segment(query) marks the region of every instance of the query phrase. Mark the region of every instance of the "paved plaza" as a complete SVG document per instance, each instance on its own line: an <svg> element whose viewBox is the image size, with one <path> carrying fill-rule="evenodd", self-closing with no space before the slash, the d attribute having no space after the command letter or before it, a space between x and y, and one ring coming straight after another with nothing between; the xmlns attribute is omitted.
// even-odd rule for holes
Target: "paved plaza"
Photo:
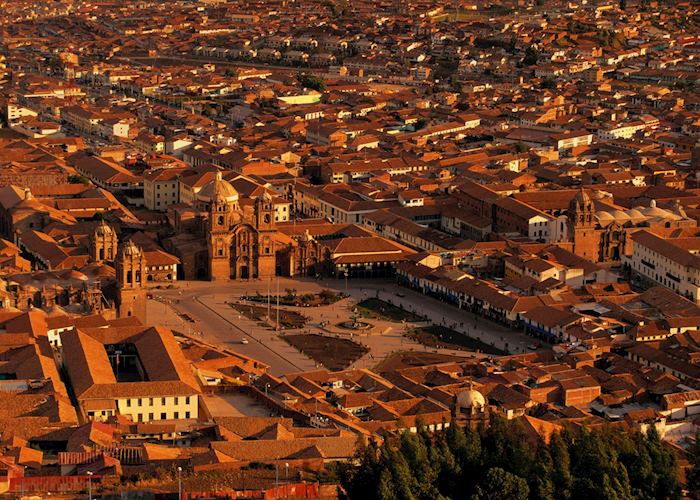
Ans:
<svg viewBox="0 0 700 500"><path fill-rule="evenodd" d="M315 333L325 335L342 335L368 347L369 352L350 366L354 368L371 368L393 352L415 350L462 356L483 355L463 350L429 348L404 336L405 331L415 325L373 319L367 320L373 325L368 333L357 334L337 328L337 324L352 317L355 303L370 297L376 297L427 317L434 324L443 325L490 345L512 353L526 352L533 340L521 332L512 330L413 291L400 287L389 281L350 280L346 283L341 280L316 281L281 278L268 283L258 280L243 282L179 282L174 289L152 289L153 298L148 302L148 322L162 324L176 331L231 349L269 364L271 374L278 375L317 368L318 364L285 342L275 330L241 315L228 304L246 296L259 294L267 296L269 286L272 296L272 324L275 320L274 299L278 286L281 294L285 294L285 289L294 289L296 294L313 293L326 289L347 293L351 296L328 306L312 307L280 307L289 310L297 310L310 319L304 328L284 331L288 333ZM240 343L245 338L249 343Z"/></svg>

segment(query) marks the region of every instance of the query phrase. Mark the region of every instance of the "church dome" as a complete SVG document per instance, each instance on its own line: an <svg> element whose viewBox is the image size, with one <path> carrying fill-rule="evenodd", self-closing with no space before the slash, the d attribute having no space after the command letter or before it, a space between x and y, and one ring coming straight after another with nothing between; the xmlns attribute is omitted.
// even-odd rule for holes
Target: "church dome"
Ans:
<svg viewBox="0 0 700 500"><path fill-rule="evenodd" d="M576 204L581 207L587 207L591 202L590 197L582 187L576 194L572 200L572 204Z"/></svg>
<svg viewBox="0 0 700 500"><path fill-rule="evenodd" d="M124 245L121 249L121 253L125 256L137 256L141 255L141 249L132 241L130 240L124 244Z"/></svg>
<svg viewBox="0 0 700 500"><path fill-rule="evenodd" d="M197 195L198 200L208 203L210 203L214 201L226 203L232 203L238 201L239 197L239 194L235 188L227 181L222 178L221 172L216 172L216 178L204 185Z"/></svg>
<svg viewBox="0 0 700 500"><path fill-rule="evenodd" d="M463 391L457 395L457 408L461 409L468 408L482 408L486 406L486 401L483 395L478 391L474 389L470 389Z"/></svg>
<svg viewBox="0 0 700 500"><path fill-rule="evenodd" d="M100 236L110 236L114 234L114 232L112 228L103 221L96 227L95 231L95 235Z"/></svg>

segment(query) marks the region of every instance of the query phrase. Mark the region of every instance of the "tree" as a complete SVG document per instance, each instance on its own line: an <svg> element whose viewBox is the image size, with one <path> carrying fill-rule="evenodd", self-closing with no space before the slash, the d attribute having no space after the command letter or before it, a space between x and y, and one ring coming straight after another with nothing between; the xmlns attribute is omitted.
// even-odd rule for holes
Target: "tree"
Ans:
<svg viewBox="0 0 700 500"><path fill-rule="evenodd" d="M324 80L320 77L314 75L310 75L306 73L299 73L297 76L297 80L303 87L308 88L322 92L325 88L325 84Z"/></svg>
<svg viewBox="0 0 700 500"><path fill-rule="evenodd" d="M554 433L550 439L549 447L553 465L552 476L553 487L561 499L568 499L570 496L572 483L573 481L570 471L570 458L567 444L563 435L559 433Z"/></svg>
<svg viewBox="0 0 700 500"><path fill-rule="evenodd" d="M492 468L488 470L485 478L477 488L472 500L527 500L529 496L529 489L526 481L522 478L508 472L500 468Z"/></svg>
<svg viewBox="0 0 700 500"><path fill-rule="evenodd" d="M539 51L534 45L530 44L526 49L524 57L521 63L526 66L531 66L537 64L539 55Z"/></svg>
<svg viewBox="0 0 700 500"><path fill-rule="evenodd" d="M367 499L376 498L377 493L376 486L381 475L379 468L379 463L377 457L379 451L374 443L366 444L361 438L358 442L354 458L360 465L356 468L349 463L342 464L338 472L340 484L349 498L360 498ZM388 480L384 476L384 482L386 486L391 486L386 484Z"/></svg>
<svg viewBox="0 0 700 500"><path fill-rule="evenodd" d="M78 184L89 185L90 183L89 179L81 175L75 174L73 175L68 176L68 182L72 184Z"/></svg>
<svg viewBox="0 0 700 500"><path fill-rule="evenodd" d="M651 425L648 429L645 442L651 461L651 468L654 473L654 478L652 482L648 483L647 490L649 498L655 498L677 499L681 498L681 490L678 478L678 472L679 470L677 456L673 451L663 444L657 431L655 426Z"/></svg>
<svg viewBox="0 0 700 500"><path fill-rule="evenodd" d="M532 496L540 500L553 500L560 497L555 495L555 490L552 478L554 469L550 453L545 443L540 441L538 444L536 453L529 480L529 486Z"/></svg>
<svg viewBox="0 0 700 500"><path fill-rule="evenodd" d="M686 488L688 491L691 498L695 500L700 500L700 431L696 431L695 441L689 453L689 460L692 466L686 474Z"/></svg>
<svg viewBox="0 0 700 500"><path fill-rule="evenodd" d="M578 432L570 444L571 472L573 477L572 494L571 498L583 500L603 499L620 500L632 498L627 469L620 462L616 448L602 432L583 429Z"/></svg>
<svg viewBox="0 0 700 500"><path fill-rule="evenodd" d="M592 430L568 427L559 433L553 433L548 444L540 441L534 445L519 421L513 421L493 416L488 425L475 430L460 427L453 422L445 431L430 433L420 421L416 425L418 432L386 437L381 447L360 443L354 461L357 465L347 463L337 467L341 498L368 500L439 500L463 498L478 500L524 499L551 500L633 500L680 499L677 461L673 450L662 443L654 427L646 433L629 433L613 427ZM700 444L691 450L693 468L687 475L691 497L700 500Z"/></svg>

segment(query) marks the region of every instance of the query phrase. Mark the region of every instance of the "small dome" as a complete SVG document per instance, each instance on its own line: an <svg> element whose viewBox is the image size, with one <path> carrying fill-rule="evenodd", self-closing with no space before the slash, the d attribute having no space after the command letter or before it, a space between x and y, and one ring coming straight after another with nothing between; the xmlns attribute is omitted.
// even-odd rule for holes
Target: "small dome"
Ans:
<svg viewBox="0 0 700 500"><path fill-rule="evenodd" d="M590 206L591 200L589 196L582 187L572 199L569 204L569 208L572 210L576 208L576 207L580 208L585 209Z"/></svg>
<svg viewBox="0 0 700 500"><path fill-rule="evenodd" d="M620 210L614 210L610 213L614 218L617 221L626 220L630 219L630 216L626 213Z"/></svg>
<svg viewBox="0 0 700 500"><path fill-rule="evenodd" d="M138 256L142 254L141 249L132 241L130 240L124 244L121 248L121 253L125 256Z"/></svg>
<svg viewBox="0 0 700 500"><path fill-rule="evenodd" d="M114 234L114 232L112 228L103 221L95 227L95 234L98 236L110 236Z"/></svg>
<svg viewBox="0 0 700 500"><path fill-rule="evenodd" d="M665 218L668 216L668 212L666 210L656 207L655 203L649 207L642 210L643 213L648 217L656 217Z"/></svg>
<svg viewBox="0 0 700 500"><path fill-rule="evenodd" d="M603 211L598 211L595 216L598 221L599 224L603 227L605 227L609 225L614 222L614 218L610 213Z"/></svg>
<svg viewBox="0 0 700 500"><path fill-rule="evenodd" d="M227 181L222 178L221 172L216 172L216 178L204 185L197 195L198 200L209 203L215 200L219 202L232 203L238 201L239 197L239 194L235 188Z"/></svg>
<svg viewBox="0 0 700 500"><path fill-rule="evenodd" d="M626 211L626 214L633 220L640 220L645 218L644 214L640 211L636 209L633 208Z"/></svg>
<svg viewBox="0 0 700 500"><path fill-rule="evenodd" d="M466 408L482 408L486 406L486 401L483 395L478 391L473 389L469 389L462 392L457 395L457 408L461 409Z"/></svg>
<svg viewBox="0 0 700 500"><path fill-rule="evenodd" d="M74 280L87 281L88 277L82 272L75 270L71 269L69 270L62 271L59 275L61 279L68 280L72 279Z"/></svg>

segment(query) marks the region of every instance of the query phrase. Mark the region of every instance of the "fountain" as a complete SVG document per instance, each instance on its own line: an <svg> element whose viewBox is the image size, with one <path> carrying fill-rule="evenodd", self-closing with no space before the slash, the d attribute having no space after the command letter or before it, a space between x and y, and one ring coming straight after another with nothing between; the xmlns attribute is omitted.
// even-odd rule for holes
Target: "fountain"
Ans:
<svg viewBox="0 0 700 500"><path fill-rule="evenodd" d="M339 323L339 327L351 330L362 331L370 329L373 326L370 323L360 320L358 315L354 312L351 316L349 320Z"/></svg>

